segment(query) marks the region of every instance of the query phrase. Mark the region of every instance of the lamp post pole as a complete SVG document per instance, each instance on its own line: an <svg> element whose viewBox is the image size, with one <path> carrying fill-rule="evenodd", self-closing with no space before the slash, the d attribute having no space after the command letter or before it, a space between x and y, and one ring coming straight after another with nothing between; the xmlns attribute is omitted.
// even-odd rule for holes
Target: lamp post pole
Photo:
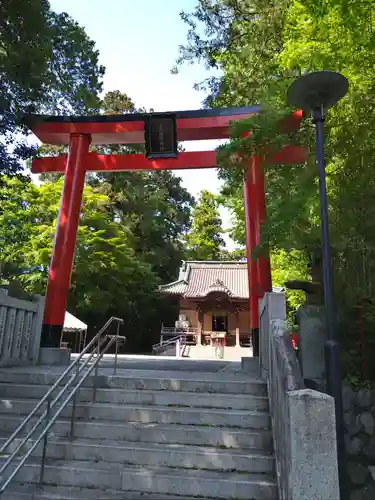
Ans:
<svg viewBox="0 0 375 500"><path fill-rule="evenodd" d="M340 349L333 300L333 290L332 261L329 234L328 206L326 184L326 176L324 152L324 130L325 110L337 103L348 92L348 82L345 77L337 73L326 71L322 71L302 76L291 85L288 91L288 99L289 103L297 106L311 113L312 120L315 126L316 136L316 159L319 183L321 237L323 273L323 284L327 334L325 346L326 378L327 392L334 398L335 404L336 430L339 480L340 488L340 496L342 500L347 497L346 488L346 473L342 387L340 357Z"/></svg>
<svg viewBox="0 0 375 500"><path fill-rule="evenodd" d="M324 152L324 112L322 108L312 110L312 120L315 125L316 137L316 158L319 182L320 213L321 231L322 256L323 272L323 282L326 320L327 326L327 339L333 340L336 336L335 322L333 310L333 290L332 267L332 262L329 233L328 206L326 184L326 176Z"/></svg>
<svg viewBox="0 0 375 500"><path fill-rule="evenodd" d="M326 384L327 392L334 397L335 403L336 429L337 439L338 469L340 485L340 495L343 500L346 488L345 482L346 478L344 427L341 372L340 353L333 299L332 260L329 233L328 204L327 200L326 179L324 152L324 110L321 108L312 110L312 120L315 125L316 135L316 158L319 182L320 212L323 279L324 300L326 321L327 335L325 346Z"/></svg>

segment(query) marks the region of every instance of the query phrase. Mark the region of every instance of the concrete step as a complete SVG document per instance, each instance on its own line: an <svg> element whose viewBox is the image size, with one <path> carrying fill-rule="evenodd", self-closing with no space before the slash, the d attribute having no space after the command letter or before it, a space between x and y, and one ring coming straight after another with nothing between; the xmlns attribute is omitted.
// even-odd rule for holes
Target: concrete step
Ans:
<svg viewBox="0 0 375 500"><path fill-rule="evenodd" d="M265 381L240 374L230 373L207 374L203 373L195 373L173 374L166 372L157 372L136 370L119 372L116 376L106 374L106 370L102 370L97 377L91 376L84 382L84 387L93 387L94 381L97 388L114 388L132 390L167 391L203 393L215 393L239 395L244 394L262 396L267 396ZM37 369L28 371L24 369L9 369L9 371L0 370L0 379L1 383L16 384L45 385L50 387L60 375L60 371L39 367Z"/></svg>
<svg viewBox="0 0 375 500"><path fill-rule="evenodd" d="M221 361L231 362L240 361L242 357L247 357L252 356L252 349L238 346L225 346L223 350L217 350L215 346L203 345L196 345L191 347L189 354L189 358L197 360L211 360L218 359L218 351L223 357ZM254 368L259 366L257 358L253 358Z"/></svg>
<svg viewBox="0 0 375 500"><path fill-rule="evenodd" d="M57 461L52 464L45 465L44 484L48 485L67 486L86 488L112 489L126 492L131 491L159 494L206 497L220 499L234 498L240 500L276 500L277 496L276 485L270 476L263 474L230 473L156 467L144 469L144 468L124 466L120 464L113 464L73 461ZM23 467L17 476L16 481L20 483L38 483L40 474L40 464L28 464Z"/></svg>
<svg viewBox="0 0 375 500"><path fill-rule="evenodd" d="M267 412L259 411L215 409L160 406L151 406L147 407L127 405L120 405L100 403L77 403L76 408L76 420L104 420L128 422L155 423L193 425L197 426L201 425L213 427L226 427L266 429L270 427L270 417ZM8 399L6 409L2 409L5 414L27 415L35 408L35 400L17 399ZM72 410L70 404L62 412L62 417L70 417Z"/></svg>
<svg viewBox="0 0 375 500"><path fill-rule="evenodd" d="M121 369L144 370L166 370L170 372L193 371L201 373L213 373L219 370L229 362L225 360L200 359L198 360L188 358L175 356L175 347L171 346L174 352L172 358L169 354L164 356L162 355L118 355L116 366ZM115 365L115 354L106 354L101 360L100 367L113 368ZM77 359L78 354L71 354L71 360ZM258 360L254 357L254 363L256 364Z"/></svg>
<svg viewBox="0 0 375 500"><path fill-rule="evenodd" d="M225 449L210 447L167 444L160 444L156 446L152 444L122 442L78 439L73 441L50 439L48 443L47 456L49 460L90 461L122 464L131 466L156 467L168 467L168 468L247 472L249 473L270 474L274 473L274 460L272 455L259 451ZM42 444L35 451L35 456L42 456ZM18 443L14 442L6 451L10 454ZM25 447L24 453L32 445L30 441ZM5 439L0 439L0 445L4 444Z"/></svg>
<svg viewBox="0 0 375 500"><path fill-rule="evenodd" d="M86 422L79 421L75 422L75 436L86 439L95 440L102 440L107 439L120 442L124 441L136 443L159 443L201 446L212 446L217 448L252 449L272 452L272 435L270 429L246 429L190 425L166 424L155 423L147 424L136 422L116 422L103 420ZM0 415L0 430L3 436L7 436L14 432L23 419L17 415ZM70 432L70 419L59 419L52 428L51 439L53 435L60 437L68 437ZM32 419L28 428L36 421Z"/></svg>
<svg viewBox="0 0 375 500"><path fill-rule="evenodd" d="M209 346L187 346L190 353L196 349L200 350L204 354L197 359L185 355L178 357L175 356L175 348L173 345L169 354L165 356L161 354L148 356L140 355L118 355L116 367L122 369L145 370L164 370L178 372L186 371L184 372L214 373L219 371L226 366L231 365L240 367L241 363L241 357L249 357L252 356L252 349L248 348L232 347L227 347L224 351L225 355L225 359L219 359L210 355L214 353L215 349ZM113 368L115 365L115 355L111 354L106 354L100 363L100 367ZM250 361L254 374L259 374L259 358L251 358ZM72 360L77 358L77 354L71 354Z"/></svg>
<svg viewBox="0 0 375 500"><path fill-rule="evenodd" d="M121 492L106 488L105 490L95 489L87 489L78 487L35 485L27 484L23 485L19 484L11 484L1 496L2 500L197 500L197 497L174 495L164 495L152 493L139 492L133 491ZM215 500L206 497L204 500Z"/></svg>
<svg viewBox="0 0 375 500"><path fill-rule="evenodd" d="M268 398L263 396L211 393L179 392L175 391L161 391L114 389L98 389L96 395L96 401L102 403L169 406L209 408L220 408L242 410L257 410L268 411ZM17 384L0 383L0 398L12 399L13 398L20 399L24 398L40 400L46 393L51 386L43 385ZM77 400L81 402L92 402L93 390L88 388L79 390ZM54 393L57 395L59 389Z"/></svg>

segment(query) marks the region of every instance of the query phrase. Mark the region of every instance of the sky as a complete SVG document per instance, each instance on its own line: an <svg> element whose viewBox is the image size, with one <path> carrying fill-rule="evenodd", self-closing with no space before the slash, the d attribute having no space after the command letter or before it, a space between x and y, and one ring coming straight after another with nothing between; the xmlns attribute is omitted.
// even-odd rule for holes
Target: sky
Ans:
<svg viewBox="0 0 375 500"><path fill-rule="evenodd" d="M152 108L156 111L167 111L197 109L201 108L205 94L196 90L192 87L214 73L208 73L203 64L187 65L183 66L178 75L172 75L171 70L178 55L178 46L185 44L188 27L179 17L181 11L190 12L194 10L196 0L50 0L51 8L58 12L65 11L85 28L88 35L95 43L100 55L99 60L106 68L104 80L104 91L119 90L128 94L136 105L147 109ZM195 196L204 188L217 194L221 184L214 169L179 171L184 187ZM195 150L214 149L217 144L216 140L184 143L185 150ZM228 228L230 221L228 210L222 209L223 228ZM234 246L230 240L226 238L229 249Z"/></svg>

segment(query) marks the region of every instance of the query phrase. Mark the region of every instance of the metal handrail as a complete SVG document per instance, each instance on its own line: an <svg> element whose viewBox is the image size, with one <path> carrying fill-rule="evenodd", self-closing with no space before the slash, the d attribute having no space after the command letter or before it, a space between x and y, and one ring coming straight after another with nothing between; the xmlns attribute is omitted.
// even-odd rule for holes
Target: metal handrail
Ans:
<svg viewBox="0 0 375 500"><path fill-rule="evenodd" d="M189 327L191 326L184 328L186 327L166 327L162 326L161 329L161 333L163 333L166 335L168 334L181 332L182 333L189 333L193 334L198 332L198 328L194 327Z"/></svg>
<svg viewBox="0 0 375 500"><path fill-rule="evenodd" d="M175 345L176 347L179 342L180 344L179 348L180 352L182 352L187 344L187 336L186 334L183 334L176 336L166 341L163 341L159 343L152 346L152 351L154 352L158 352L158 351L163 349L167 346L172 346Z"/></svg>
<svg viewBox="0 0 375 500"><path fill-rule="evenodd" d="M179 340L186 337L186 334L182 333L184 334L181 334L172 338L153 345L152 348L153 349L165 347L165 346L176 343Z"/></svg>
<svg viewBox="0 0 375 500"><path fill-rule="evenodd" d="M182 336L180 340L179 351L178 355L181 356L183 355L185 348L187 344L187 336ZM177 356L177 351L176 354Z"/></svg>
<svg viewBox="0 0 375 500"><path fill-rule="evenodd" d="M39 402L34 409L25 419L20 425L0 448L0 454L2 454L6 448L7 448L23 429L26 425L41 407L50 397L63 380L73 369L80 361L83 357L93 346L98 340L103 333L110 325L113 321L117 321L120 325L124 321L120 318L115 317L111 317L99 331L80 354L73 363L70 364L49 390ZM93 357L93 353L89 359L90 361ZM2 470L0 469L0 475Z"/></svg>
<svg viewBox="0 0 375 500"><path fill-rule="evenodd" d="M44 438L43 450L42 454L41 463L40 483L43 482L44 467L49 429L52 427L61 413L73 398L73 404L71 420L71 436L73 436L76 404L76 394L86 379L94 369L98 372L98 366L103 356L114 343L116 343L116 355L115 359L114 372L116 372L118 347L119 340L125 341L126 337L119 335L120 326L123 322L122 318L111 317L90 342L77 358L63 373L43 397L32 411L0 448L0 455L18 438L20 433L31 419L42 406L46 402L47 408L42 414L37 421L0 468L0 477L17 456L22 447L31 439L37 429L46 418L48 422L41 433L0 488L0 496L13 479L42 440ZM53 392L58 388L61 382L76 366L76 371L69 379L51 403ZM117 321L117 332L114 336L108 334L101 338L103 333L114 321ZM76 385L62 402L59 401L74 381ZM96 346L81 366L79 363L83 356L94 346ZM86 367L95 355L96 359L79 380L80 374ZM56 405L58 409L50 420L50 415L51 411ZM96 384L94 384L93 400L95 400L96 390ZM108 341L103 350L100 348Z"/></svg>

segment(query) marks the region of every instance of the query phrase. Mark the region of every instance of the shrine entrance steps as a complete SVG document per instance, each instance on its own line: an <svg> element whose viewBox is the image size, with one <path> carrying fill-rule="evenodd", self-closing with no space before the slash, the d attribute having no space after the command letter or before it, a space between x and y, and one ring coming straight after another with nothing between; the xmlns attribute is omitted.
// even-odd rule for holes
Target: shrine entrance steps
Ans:
<svg viewBox="0 0 375 500"><path fill-rule="evenodd" d="M78 394L73 439L70 434L72 406L68 406L52 428L48 441L47 456L42 487L38 484L40 479L41 447L19 473L2 496L2 500L97 500L101 499L136 500L192 500L197 498L212 499L277 500L272 441L266 384L258 378L257 360L253 359L247 365L248 373L241 372L241 363L152 357L132 357L122 356L113 375L113 358L109 357L102 363L96 378L90 376ZM2 442L12 433L57 379L64 367L37 366L0 369L0 429ZM94 382L97 386L95 403L92 402Z"/></svg>

